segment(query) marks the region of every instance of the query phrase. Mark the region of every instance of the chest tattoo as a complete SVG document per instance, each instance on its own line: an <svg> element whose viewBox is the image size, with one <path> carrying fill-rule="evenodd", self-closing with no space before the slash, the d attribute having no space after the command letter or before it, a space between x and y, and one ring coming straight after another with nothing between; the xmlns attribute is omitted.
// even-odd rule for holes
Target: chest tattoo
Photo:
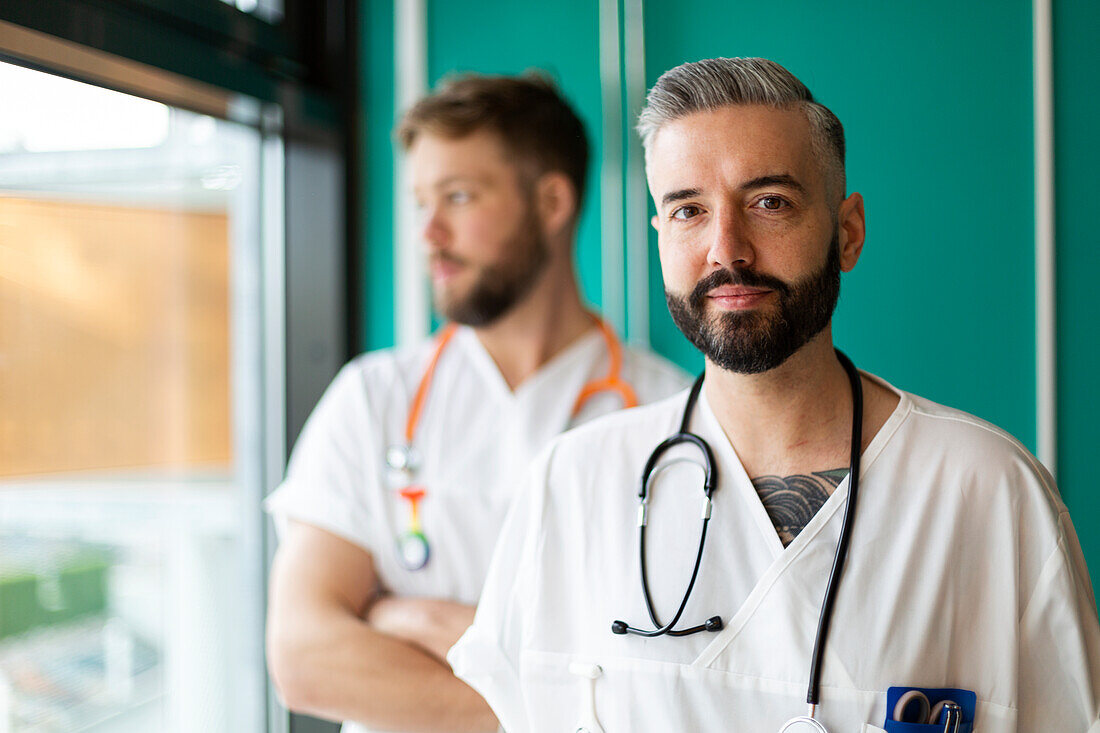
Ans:
<svg viewBox="0 0 1100 733"><path fill-rule="evenodd" d="M809 522L848 473L847 467L804 475L778 476L762 476L751 480L784 546L788 546Z"/></svg>

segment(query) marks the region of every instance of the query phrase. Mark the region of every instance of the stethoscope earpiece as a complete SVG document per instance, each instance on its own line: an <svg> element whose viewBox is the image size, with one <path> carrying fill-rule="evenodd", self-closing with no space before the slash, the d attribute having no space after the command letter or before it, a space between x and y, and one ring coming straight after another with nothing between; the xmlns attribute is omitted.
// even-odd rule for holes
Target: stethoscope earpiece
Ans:
<svg viewBox="0 0 1100 733"><path fill-rule="evenodd" d="M724 624L720 616L714 616L706 620L704 624L694 629L684 630L684 632L676 635L684 635L698 631L716 632L724 629ZM614 620L611 625L612 633L618 635L624 635L632 631L639 632L628 625L625 621L619 620Z"/></svg>

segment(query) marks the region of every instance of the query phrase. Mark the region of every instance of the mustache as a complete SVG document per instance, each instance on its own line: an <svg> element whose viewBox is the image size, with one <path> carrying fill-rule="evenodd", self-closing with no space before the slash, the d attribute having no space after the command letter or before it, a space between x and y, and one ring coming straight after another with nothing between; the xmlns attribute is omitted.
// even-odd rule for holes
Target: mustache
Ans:
<svg viewBox="0 0 1100 733"><path fill-rule="evenodd" d="M737 285L771 289L784 296L789 295L791 289L788 284L774 277L746 269L729 270L724 268L715 271L698 282L688 297L689 304L696 309L701 307L708 293L718 287L725 285Z"/></svg>
<svg viewBox="0 0 1100 733"><path fill-rule="evenodd" d="M445 252L437 252L429 255L429 262L437 262L442 261L450 264L463 265L463 266L469 264L464 258L460 258L452 254Z"/></svg>

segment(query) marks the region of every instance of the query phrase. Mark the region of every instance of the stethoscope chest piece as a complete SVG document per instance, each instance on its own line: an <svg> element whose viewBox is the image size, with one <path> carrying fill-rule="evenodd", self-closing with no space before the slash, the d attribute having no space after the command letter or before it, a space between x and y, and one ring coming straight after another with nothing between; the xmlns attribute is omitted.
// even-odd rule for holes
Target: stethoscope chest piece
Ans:
<svg viewBox="0 0 1100 733"><path fill-rule="evenodd" d="M789 720L779 729L779 733L828 733L824 725L814 718L805 716L799 716Z"/></svg>
<svg viewBox="0 0 1100 733"><path fill-rule="evenodd" d="M422 569L427 565L430 555L429 544L424 534L418 530L409 530L402 534L397 541L398 556L404 568L413 571Z"/></svg>
<svg viewBox="0 0 1100 733"><path fill-rule="evenodd" d="M386 465L392 470L412 474L419 468L420 461L417 452L409 445L393 445L388 448L385 454Z"/></svg>
<svg viewBox="0 0 1100 733"><path fill-rule="evenodd" d="M569 673L581 680L582 688L582 704L579 718L573 733L605 733L598 720L596 709L595 690L596 680L604 674L602 668L597 664L578 662L571 662L568 668Z"/></svg>
<svg viewBox="0 0 1100 733"><path fill-rule="evenodd" d="M411 571L420 570L426 566L430 557L430 546L422 528L420 516L420 502L426 497L426 491L422 486L408 485L396 492L408 503L408 524L406 530L397 537L396 546L398 560L404 568Z"/></svg>

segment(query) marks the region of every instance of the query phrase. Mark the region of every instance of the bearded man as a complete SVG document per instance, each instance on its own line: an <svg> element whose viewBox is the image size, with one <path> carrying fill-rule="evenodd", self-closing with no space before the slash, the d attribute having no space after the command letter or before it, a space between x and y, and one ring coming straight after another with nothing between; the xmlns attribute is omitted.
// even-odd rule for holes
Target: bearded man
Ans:
<svg viewBox="0 0 1100 733"><path fill-rule="evenodd" d="M833 345L831 325L841 274L855 268L865 242L864 204L860 194L846 192L842 124L791 72L768 60L720 58L685 64L664 73L653 87L639 121L668 305L679 327L706 357L705 371L688 394L583 426L555 440L537 461L501 535L474 623L448 656L456 673L486 697L507 731L841 733L923 730L995 733L1100 732L1100 630L1089 576L1072 523L1050 475L1017 440L980 419L902 391L858 369Z"/></svg>
<svg viewBox="0 0 1100 733"><path fill-rule="evenodd" d="M448 322L432 340L412 347L364 354L345 366L319 402L297 442L285 480L266 503L281 529L281 542L273 563L267 637L270 673L289 709L345 722L344 731L496 731L496 719L479 695L452 675L443 655L471 622L500 526L531 457L563 429L611 411L668 396L687 384L683 374L662 359L621 345L610 329L582 304L574 272L573 250L587 170L588 146L581 121L550 83L539 77L467 76L453 79L409 109L399 127L428 256L435 306Z"/></svg>

